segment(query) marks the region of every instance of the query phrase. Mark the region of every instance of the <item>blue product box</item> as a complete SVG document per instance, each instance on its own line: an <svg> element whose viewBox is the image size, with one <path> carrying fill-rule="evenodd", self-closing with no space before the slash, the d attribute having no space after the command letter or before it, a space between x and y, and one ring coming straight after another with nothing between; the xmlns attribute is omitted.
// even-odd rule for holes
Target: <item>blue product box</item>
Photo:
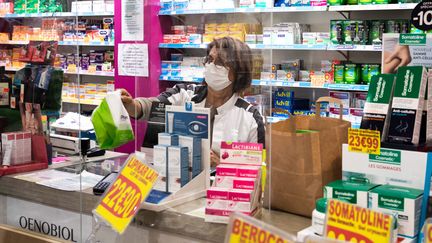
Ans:
<svg viewBox="0 0 432 243"><path fill-rule="evenodd" d="M168 189L169 192L175 192L179 190L190 181L189 178L189 156L188 147L173 146L169 146L168 149Z"/></svg>
<svg viewBox="0 0 432 243"><path fill-rule="evenodd" d="M163 133L159 133L158 136L158 144L161 145L174 146L178 146L179 144L179 136L175 134Z"/></svg>
<svg viewBox="0 0 432 243"><path fill-rule="evenodd" d="M201 173L202 169L201 162L202 164L201 155L201 138L190 136L179 136L179 146L186 147L188 148L189 156L189 165L188 163L189 168L191 168L190 178L192 179L194 178Z"/></svg>
<svg viewBox="0 0 432 243"><path fill-rule="evenodd" d="M279 89L274 92L274 99L293 99L294 97L294 91L288 91L283 89Z"/></svg>
<svg viewBox="0 0 432 243"><path fill-rule="evenodd" d="M290 5L290 0L275 0L274 6L277 7L289 7Z"/></svg>
<svg viewBox="0 0 432 243"><path fill-rule="evenodd" d="M183 56L184 58L183 54L174 53L172 54L171 55L171 61L183 61Z"/></svg>
<svg viewBox="0 0 432 243"><path fill-rule="evenodd" d="M173 10L177 11L179 10L183 10L187 8L189 3L189 1L187 0L174 0L173 5Z"/></svg>
<svg viewBox="0 0 432 243"><path fill-rule="evenodd" d="M161 3L161 7L160 10L163 11L172 11L173 9L173 1L161 0L160 5Z"/></svg>
<svg viewBox="0 0 432 243"><path fill-rule="evenodd" d="M291 110L293 106L293 100L277 99L275 99L274 102L274 108L278 108L283 109Z"/></svg>

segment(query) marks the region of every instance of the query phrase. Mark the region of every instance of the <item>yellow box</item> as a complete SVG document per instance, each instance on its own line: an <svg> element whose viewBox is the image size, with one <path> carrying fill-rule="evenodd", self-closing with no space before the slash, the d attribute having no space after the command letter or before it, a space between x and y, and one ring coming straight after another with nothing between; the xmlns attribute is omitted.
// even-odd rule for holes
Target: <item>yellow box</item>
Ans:
<svg viewBox="0 0 432 243"><path fill-rule="evenodd" d="M203 37L203 43L211 43L216 37L216 35L214 34L204 34Z"/></svg>

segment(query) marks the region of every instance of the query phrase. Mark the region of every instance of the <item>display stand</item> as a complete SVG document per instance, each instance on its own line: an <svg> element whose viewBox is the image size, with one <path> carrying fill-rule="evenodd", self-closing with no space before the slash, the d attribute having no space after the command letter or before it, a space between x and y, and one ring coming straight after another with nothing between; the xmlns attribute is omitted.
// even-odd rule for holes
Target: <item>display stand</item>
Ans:
<svg viewBox="0 0 432 243"><path fill-rule="evenodd" d="M166 128L168 132L172 125L172 132L183 135L194 135L199 137L202 139L201 148L201 165L203 169L199 175L198 175L178 191L166 197L164 200L157 204L145 202L141 205L141 208L158 212L168 209L187 202L192 201L205 196L206 191L210 186L210 139L211 134L210 119L210 109L197 107L188 102L185 106L166 106L166 114L171 113L181 116L199 116L206 117L202 120L206 127L206 131L200 134L201 135L191 133L182 126L177 126L174 120L172 124L168 124L170 119L166 118Z"/></svg>
<svg viewBox="0 0 432 243"><path fill-rule="evenodd" d="M371 184L387 184L418 189L424 191L422 205L419 230L421 229L427 216L428 204L430 193L430 188L432 172L432 153L418 152L385 148L381 148L381 154L379 155L351 152L348 151L348 145L344 143L342 158L343 162L342 166L343 174L343 179L346 180L352 177L363 177L368 179Z"/></svg>
<svg viewBox="0 0 432 243"><path fill-rule="evenodd" d="M5 167L0 168L0 176L26 172L45 169L48 168L48 158L46 148L46 144L44 136L40 135L32 135L32 160L27 163L20 165Z"/></svg>

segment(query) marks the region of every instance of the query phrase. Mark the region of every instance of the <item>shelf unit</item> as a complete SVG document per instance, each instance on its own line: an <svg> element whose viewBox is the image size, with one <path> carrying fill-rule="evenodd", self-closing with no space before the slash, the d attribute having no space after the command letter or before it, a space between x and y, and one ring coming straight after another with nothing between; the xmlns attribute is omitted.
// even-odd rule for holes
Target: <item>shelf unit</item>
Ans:
<svg viewBox="0 0 432 243"><path fill-rule="evenodd" d="M40 18L61 17L107 17L114 16L114 12L61 12L57 12L55 13L35 13L15 14L7 14L3 16L0 16L0 18Z"/></svg>
<svg viewBox="0 0 432 243"><path fill-rule="evenodd" d="M80 70L77 72L71 72L66 70L62 70L64 71L64 74L71 75L83 75L90 76L109 77L114 77L114 72L107 72L103 71L89 72L86 70ZM8 68L5 68L5 71L12 72L16 72L23 68L6 67Z"/></svg>
<svg viewBox="0 0 432 243"><path fill-rule="evenodd" d="M186 15L209 14L221 14L244 13L278 13L301 12L316 12L335 11L339 12L358 11L370 11L393 10L412 10L417 5L414 3L408 3L404 4L378 4L360 5L356 5L326 6L298 6L284 7L262 8L258 7L254 8L239 8L217 9L197 9L187 10L165 11L160 11L158 15Z"/></svg>
<svg viewBox="0 0 432 243"><path fill-rule="evenodd" d="M98 106L102 101L103 100L99 100L93 99L95 100L86 99L68 98L64 98L63 96L62 101L64 103L78 104L87 105Z"/></svg>
<svg viewBox="0 0 432 243"><path fill-rule="evenodd" d="M70 41L58 41L58 45L61 46L93 46L110 47L114 47L114 43L108 42L86 42L76 41L78 42ZM30 41L9 41L7 42L0 42L0 45L28 45Z"/></svg>

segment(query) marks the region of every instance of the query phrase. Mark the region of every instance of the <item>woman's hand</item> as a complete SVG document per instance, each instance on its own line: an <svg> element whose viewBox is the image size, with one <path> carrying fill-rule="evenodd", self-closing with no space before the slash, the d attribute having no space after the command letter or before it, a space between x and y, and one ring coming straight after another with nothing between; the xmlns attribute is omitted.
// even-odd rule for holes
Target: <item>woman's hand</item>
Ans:
<svg viewBox="0 0 432 243"><path fill-rule="evenodd" d="M384 61L386 66L387 65L393 69L391 73L395 73L399 67L403 66L407 66L412 60L410 53L409 46L400 46L400 45L395 48L394 52L389 55L387 54L386 53ZM397 63L397 66L394 65Z"/></svg>
<svg viewBox="0 0 432 243"><path fill-rule="evenodd" d="M210 158L211 166L214 167L220 164L220 159L219 154L218 154L212 150L210 152Z"/></svg>
<svg viewBox="0 0 432 243"><path fill-rule="evenodd" d="M133 118L138 118L142 116L142 109L140 104L139 104L137 100L136 102L133 98L129 93L129 92L124 89L121 89L121 99L123 104L129 115Z"/></svg>

